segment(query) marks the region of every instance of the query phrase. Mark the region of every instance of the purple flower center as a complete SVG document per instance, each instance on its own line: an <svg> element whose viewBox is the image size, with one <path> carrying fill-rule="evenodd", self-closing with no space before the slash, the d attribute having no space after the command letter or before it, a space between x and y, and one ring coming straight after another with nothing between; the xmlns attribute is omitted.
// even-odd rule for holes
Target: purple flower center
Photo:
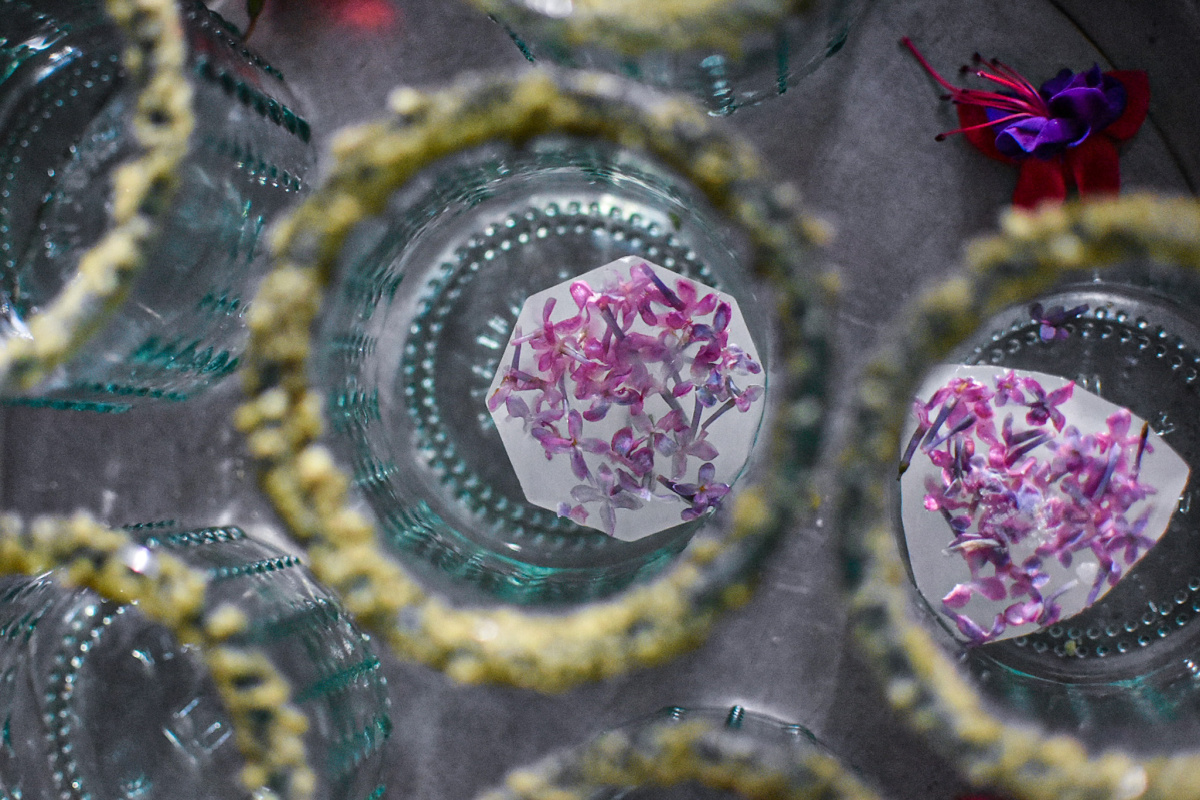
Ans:
<svg viewBox="0 0 1200 800"><path fill-rule="evenodd" d="M1127 99L1126 89L1118 80L1101 72L1097 64L1090 69L1076 74L1065 68L1041 86L1039 92L1048 113L1035 113L1013 120L1009 109L987 108L988 119L997 122L1007 117L1009 122L997 135L996 144L1001 153L1015 159L1032 156L1046 160L1082 143L1091 134L1102 130L1117 120L1125 110Z"/></svg>

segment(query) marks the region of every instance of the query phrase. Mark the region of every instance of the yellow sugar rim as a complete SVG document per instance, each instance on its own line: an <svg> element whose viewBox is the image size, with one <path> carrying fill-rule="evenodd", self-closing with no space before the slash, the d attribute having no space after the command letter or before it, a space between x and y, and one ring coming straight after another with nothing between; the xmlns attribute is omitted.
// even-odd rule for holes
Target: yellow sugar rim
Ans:
<svg viewBox="0 0 1200 800"><path fill-rule="evenodd" d="M746 37L756 32L772 32L790 14L799 13L811 5L811 0L621 0L572 0L569 14L562 17L531 9L528 0L471 0L481 9L506 23L553 31L560 42L571 47L600 45L627 56L635 56L656 51L680 51L705 48L735 56L744 47Z"/></svg>
<svg viewBox="0 0 1200 800"><path fill-rule="evenodd" d="M139 573L131 567L131 553L144 549L127 532L108 529L83 514L68 518L43 518L27 523L15 515L0 515L0 573L39 576L53 569L55 579L67 585L90 589L105 599L124 604L136 603L139 613L171 630L181 644L198 647L232 722L235 740L245 762L240 778L246 789L262 800L308 800L313 797L317 778L308 763L303 737L308 725L306 716L293 704L291 686L261 649L233 643L233 639L247 630L251 622L241 610L227 605L206 609L208 580L203 572L191 568L167 552L155 551L151 568Z"/></svg>
<svg viewBox="0 0 1200 800"><path fill-rule="evenodd" d="M246 319L252 334L244 369L249 399L235 417L260 468L260 482L294 535L306 547L317 578L340 593L350 613L403 657L426 663L464 682L494 682L552 691L663 661L701 642L718 613L749 598L749 563L773 541L800 506L816 503L808 476L824 416L825 317L814 299L822 291L794 270L823 228L798 214L794 193L783 187L767 198L742 193L742 181L762 174L758 160L745 144L718 132L711 120L691 102L654 95L649 111L628 101L622 93L647 91L609 76L532 70L515 79L467 78L445 92L427 95L403 88L392 95L393 119L344 130L335 140L333 169L323 184L273 234L276 267L265 281ZM359 222L382 211L390 195L420 170L440 158L499 139L519 143L550 132L598 138L645 151L690 180L747 233L756 252L755 272L773 286L788 361L774 374L784 398L773 430L763 432L774 468L766 480L739 493L731 504L732 530L716 541L698 534L675 563L653 581L607 599L560 613L528 611L512 607L460 608L429 594L387 551L374 524L351 505L350 478L318 440L324 428L322 395L307 384L311 329L344 239Z"/></svg>
<svg viewBox="0 0 1200 800"><path fill-rule="evenodd" d="M132 118L132 133L139 145L139 153L114 171L109 226L99 241L81 256L75 275L47 307L27 320L32 338L8 337L0 342L0 387L31 388L78 349L124 299L134 277L144 264L148 242L154 235L176 189L179 164L188 151L188 138L193 128L192 91L184 72L187 50L175 0L105 0L106 10L127 41L122 61L126 77L138 95Z"/></svg>
<svg viewBox="0 0 1200 800"><path fill-rule="evenodd" d="M514 770L506 776L503 787L480 796L479 800L591 800L603 788L702 786L752 800L879 800L878 796L835 759L815 747L794 753L775 746L746 742L717 720L688 717L680 721L659 720L611 731L577 749L554 755L532 766Z"/></svg>
<svg viewBox="0 0 1200 800"><path fill-rule="evenodd" d="M1053 735L1031 722L1003 719L995 714L913 606L913 589L899 552L887 504L887 486L895 480L903 422L922 376L982 324L1009 304L1049 291L1066 270L1103 267L1131 259L1145 259L1200 271L1200 201L1132 194L1118 199L1068 204L1035 212L1008 211L999 235L972 242L968 252L969 271L925 295L898 345L867 365L857 398L855 435L840 459L842 534L849 574L857 576L852 593L855 634L881 673L889 700L913 726L950 757L976 783L995 786L1031 800L1088 800L1132 798L1200 799L1200 751L1165 757L1141 758L1115 749L1093 754L1075 736Z"/></svg>

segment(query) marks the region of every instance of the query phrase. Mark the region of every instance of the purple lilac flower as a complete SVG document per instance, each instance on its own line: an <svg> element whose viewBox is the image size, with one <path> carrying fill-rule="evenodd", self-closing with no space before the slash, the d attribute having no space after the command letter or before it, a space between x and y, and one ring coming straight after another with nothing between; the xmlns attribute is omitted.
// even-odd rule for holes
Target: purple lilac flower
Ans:
<svg viewBox="0 0 1200 800"><path fill-rule="evenodd" d="M584 456L584 452L597 453L608 452L609 444L600 439L583 437L583 422L581 414L573 409L568 415L568 430L566 436L560 435L556 426L552 424L546 424L530 432L541 444L548 460L552 459L555 454L569 453L572 471L581 481L591 477Z"/></svg>
<svg viewBox="0 0 1200 800"><path fill-rule="evenodd" d="M1039 323L1039 337L1044 342L1065 339L1069 337L1069 331L1064 326L1080 317L1089 310L1089 304L1084 304L1068 309L1061 305L1056 305L1044 310L1042 303L1035 303L1030 309L1033 320Z"/></svg>
<svg viewBox="0 0 1200 800"><path fill-rule="evenodd" d="M640 492L640 485L623 481L628 475L619 471L615 472L605 464L601 464L597 471L596 479L592 483L578 485L572 489L571 496L578 504L599 503L603 529L611 535L615 528L615 516L617 508L635 510L645 505Z"/></svg>
<svg viewBox="0 0 1200 800"><path fill-rule="evenodd" d="M1014 370L1010 370L995 380L996 391L994 397L994 403L996 407L1003 407L1010 401L1019 405L1025 402L1024 396L1021 390L1021 382Z"/></svg>
<svg viewBox="0 0 1200 800"><path fill-rule="evenodd" d="M1057 407L1071 398L1074 388L1074 383L1069 383L1058 389L1046 395L1039 382L1030 378L1023 381L1024 388L1030 392L1033 399L1026 404L1029 410L1026 416L1027 423L1031 425L1044 425L1047 421L1051 422L1056 431L1061 431L1066 419Z"/></svg>
<svg viewBox="0 0 1200 800"><path fill-rule="evenodd" d="M659 481L673 492L689 502L689 507L682 512L682 517L685 521L696 519L710 509L715 509L719 507L723 498L731 490L727 484L714 482L715 470L714 465L710 462L702 465L698 472L698 480L696 484L673 482L660 475Z"/></svg>

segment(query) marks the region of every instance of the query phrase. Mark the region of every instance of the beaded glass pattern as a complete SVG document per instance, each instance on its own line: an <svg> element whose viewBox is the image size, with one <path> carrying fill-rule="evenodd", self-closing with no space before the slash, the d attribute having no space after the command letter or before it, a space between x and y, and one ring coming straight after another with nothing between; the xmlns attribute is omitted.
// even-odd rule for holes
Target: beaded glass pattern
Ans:
<svg viewBox="0 0 1200 800"><path fill-rule="evenodd" d="M1007 215L1002 235L974 242L969 252L972 269L928 294L898 344L867 367L855 411L858 435L843 458L839 523L854 602L856 634L884 676L891 701L926 737L976 779L1037 799L1105 796L1200 797L1200 787L1192 780L1200 755L1178 747L1197 720L1190 603L1196 565L1190 546L1191 485L1185 488L1166 533L1094 606L1034 633L962 649L916 605L899 542L895 504L897 467L904 457L903 427L922 377L937 363L989 364L1015 370L1037 369L1073 379L1077 385L1137 414L1192 467L1198 454L1193 426L1197 365L1189 316L1172 309L1195 302L1195 271L1200 268L1200 210L1193 201L1134 195L1119 199Z"/></svg>
<svg viewBox="0 0 1200 800"><path fill-rule="evenodd" d="M821 228L803 219L787 191L761 192L757 160L744 144L723 134L691 103L657 96L608 76L535 71L511 81L468 78L445 92L428 96L402 90L393 97L395 119L342 133L338 163L325 185L280 228L276 244L280 265L264 284L249 321L253 332L251 400L240 409L237 421L262 469L262 482L298 539L306 543L319 577L341 590L355 616L402 654L435 665L461 680L507 682L551 691L664 660L701 639L718 610L747 598L749 568L793 515L805 512L813 496L806 490L824 419L823 366L827 357L820 285L805 277L802 263ZM646 152L691 181L713 206L744 231L754 254L751 270L774 291L780 331L801 354L776 381L788 413L775 414L767 459L773 464L727 503L728 521L700 532L681 556L654 580L609 599L560 613L526 614L512 608L458 606L429 589L400 566L350 491L350 478L321 440L325 399L309 387L308 342L321 295L347 237L424 165L493 140L516 142L563 131ZM787 511L764 502L764 495L777 493L795 503Z"/></svg>

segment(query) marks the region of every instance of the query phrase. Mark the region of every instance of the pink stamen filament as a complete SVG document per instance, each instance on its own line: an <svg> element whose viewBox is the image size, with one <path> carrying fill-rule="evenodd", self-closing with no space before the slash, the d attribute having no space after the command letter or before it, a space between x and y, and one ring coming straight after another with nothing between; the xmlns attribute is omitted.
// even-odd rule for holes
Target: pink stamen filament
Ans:
<svg viewBox="0 0 1200 800"><path fill-rule="evenodd" d="M986 63L996 72L1004 75L1020 86L1024 88L1024 94L1037 99L1037 101L1042 101L1042 97L1039 91L1023 76L1014 69L995 58Z"/></svg>
<svg viewBox="0 0 1200 800"><path fill-rule="evenodd" d="M1049 116L1049 110L1042 96L1023 79L1016 81L994 74L983 71L976 71L976 75L981 78L995 82L1010 88L1020 96L1029 105L1040 111L1046 112L1040 116ZM1004 94L996 94L997 97L1006 98ZM985 92L981 94L994 94ZM1011 102L1014 98L1008 98Z"/></svg>
<svg viewBox="0 0 1200 800"><path fill-rule="evenodd" d="M902 37L901 42L912 54L937 83L949 93L949 99L956 104L971 105L1011 112L1008 116L982 124L961 128L938 135L937 140L941 141L950 135L972 131L1030 117L1050 117L1050 111L1039 91L1015 71L998 61L985 62L993 71L982 69L973 71L976 76L1003 85L1019 95L1014 97L1005 94L955 86L945 79L927 60L908 37Z"/></svg>
<svg viewBox="0 0 1200 800"><path fill-rule="evenodd" d="M937 134L934 139L940 142L944 140L950 136L1000 125L1010 122L1014 122L1020 119L1032 118L1037 115L1026 112L1021 112L974 125L962 127L952 130Z"/></svg>

